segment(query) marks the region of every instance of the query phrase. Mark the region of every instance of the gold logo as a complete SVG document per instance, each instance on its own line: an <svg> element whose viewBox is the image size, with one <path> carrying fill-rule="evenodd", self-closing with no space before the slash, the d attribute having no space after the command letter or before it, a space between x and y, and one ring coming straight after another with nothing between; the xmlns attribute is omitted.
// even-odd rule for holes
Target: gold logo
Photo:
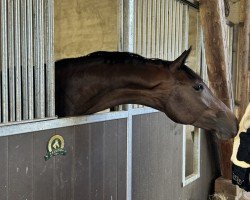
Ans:
<svg viewBox="0 0 250 200"><path fill-rule="evenodd" d="M53 136L52 136L48 142L47 149L47 154L44 156L45 160L46 161L52 157L52 156L61 155L66 155L66 150L64 148L64 140L62 136L60 135L55 135Z"/></svg>

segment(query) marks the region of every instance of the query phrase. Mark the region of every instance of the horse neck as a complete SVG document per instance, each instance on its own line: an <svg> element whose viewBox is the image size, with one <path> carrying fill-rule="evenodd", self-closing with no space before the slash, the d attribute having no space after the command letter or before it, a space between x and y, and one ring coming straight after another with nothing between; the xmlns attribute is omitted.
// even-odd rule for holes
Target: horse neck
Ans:
<svg viewBox="0 0 250 200"><path fill-rule="evenodd" d="M148 106L160 110L164 110L164 105L163 100L165 101L169 94L171 90L171 80L170 75L167 70L162 67L155 65L150 66L136 65L129 65L117 66L113 66L114 69L110 70L107 74L103 73L106 77L100 77L106 81L101 83L105 89L100 86L100 91L97 91L94 98L92 98L87 102L85 104L85 108L84 114L89 114L103 110L112 107L123 104L140 104ZM110 69L110 65L108 68Z"/></svg>

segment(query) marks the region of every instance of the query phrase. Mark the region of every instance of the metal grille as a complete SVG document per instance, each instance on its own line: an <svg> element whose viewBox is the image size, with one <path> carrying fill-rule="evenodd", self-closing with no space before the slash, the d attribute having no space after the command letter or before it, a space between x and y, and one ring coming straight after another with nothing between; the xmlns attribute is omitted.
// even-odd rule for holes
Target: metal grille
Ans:
<svg viewBox="0 0 250 200"><path fill-rule="evenodd" d="M0 5L1 22L0 37L0 67L1 71L0 98L1 103L0 112L0 123L4 124L6 123L15 122L52 117L55 115L54 102L54 77L53 44L54 40L53 36L54 24L54 0L1 0Z"/></svg>
<svg viewBox="0 0 250 200"><path fill-rule="evenodd" d="M189 20L188 13L189 6L175 0L135 0L135 15L136 21L135 26L134 51L139 54L146 57L153 58L160 58L166 60L173 60L179 56L182 52L184 50L188 48L188 18ZM143 107L144 106L138 105L132 105L133 108Z"/></svg>

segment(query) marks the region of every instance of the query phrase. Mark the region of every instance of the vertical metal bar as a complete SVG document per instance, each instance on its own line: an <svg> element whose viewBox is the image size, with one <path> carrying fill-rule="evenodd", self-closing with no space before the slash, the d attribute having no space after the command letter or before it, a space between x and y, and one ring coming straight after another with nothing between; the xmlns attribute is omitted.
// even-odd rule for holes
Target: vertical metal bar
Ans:
<svg viewBox="0 0 250 200"><path fill-rule="evenodd" d="M47 117L51 117L55 116L55 100L54 95L55 91L54 74L54 47L54 0L47 0L46 9L47 16L46 21L46 30L47 28L46 35L46 45L45 45L47 49L46 54L46 99Z"/></svg>
<svg viewBox="0 0 250 200"><path fill-rule="evenodd" d="M180 49L179 51L179 46L180 34L179 30L180 18L179 20L180 5L181 3L180 2L176 2L176 9L175 13L176 11L175 18L175 29L176 27L175 32L176 37L175 42L175 57L176 59L179 55Z"/></svg>
<svg viewBox="0 0 250 200"><path fill-rule="evenodd" d="M142 34L141 36L142 30L142 0L137 0L137 5L136 9L137 13L137 18L136 23L137 21L136 32L136 36L137 34L136 41L136 45L137 43L136 49L136 53L140 54L141 56L142 52Z"/></svg>
<svg viewBox="0 0 250 200"><path fill-rule="evenodd" d="M39 0L39 27L40 35L39 33L40 50L40 55L39 53L40 58L39 68L39 72L40 78L39 76L40 88L39 87L40 99L40 118L44 118L45 116L45 68L44 49L44 0Z"/></svg>
<svg viewBox="0 0 250 200"><path fill-rule="evenodd" d="M39 0L34 0L33 3L34 9L33 13L34 19L34 28L33 26L34 38L34 76L35 74L34 81L35 101L35 118L39 118L40 116L40 111L39 106L40 108L40 102L39 91L40 87L39 76L40 76L39 72L40 60L40 55L39 57L41 46L40 48L39 27Z"/></svg>
<svg viewBox="0 0 250 200"><path fill-rule="evenodd" d="M168 51L169 53L170 49L168 49L168 39L169 35L168 30L169 26L168 28L169 14L169 5L168 1L163 1L165 2L164 9L164 19L165 17L164 26L164 39L163 41L164 45L163 49L164 47L164 54L163 56L165 57L162 57L166 60L168 60Z"/></svg>
<svg viewBox="0 0 250 200"><path fill-rule="evenodd" d="M183 33L183 12L184 12L183 8L183 4L181 2L180 5L180 11L179 15L180 13L180 17L179 20L180 18L179 29L179 38L180 36L179 41L179 48L178 46L179 52L179 56L182 52L182 44L183 40L182 39L183 35L182 37Z"/></svg>
<svg viewBox="0 0 250 200"><path fill-rule="evenodd" d="M0 74L0 123L2 123L2 77ZM0 57L0 62L1 60L1 55ZM0 13L1 15L1 10ZM0 35L1 37L1 32Z"/></svg>
<svg viewBox="0 0 250 200"><path fill-rule="evenodd" d="M1 107L2 103L2 77L0 73L0 125L2 122L2 105ZM1 60L1 55L0 58ZM1 15L1 11L0 13Z"/></svg>
<svg viewBox="0 0 250 200"><path fill-rule="evenodd" d="M34 35L35 39L34 43L35 47L35 54L34 58L35 62L35 117L38 118L43 118L44 116L45 101L44 96L44 91L45 93L44 86L44 59L43 32L44 31L43 26L43 0L35 0L34 3L34 17L35 15L34 21L35 19L34 28Z"/></svg>
<svg viewBox="0 0 250 200"><path fill-rule="evenodd" d="M27 9L26 11L27 5L26 0L21 0L21 54L22 72L22 101L23 119L26 120L27 120L29 116L28 115L28 79L27 60Z"/></svg>
<svg viewBox="0 0 250 200"><path fill-rule="evenodd" d="M148 35L147 30L147 4L148 0L143 0L142 9L142 35L141 33L142 37L142 55L145 56L147 55L147 47L146 49L147 41L147 33Z"/></svg>
<svg viewBox="0 0 250 200"><path fill-rule="evenodd" d="M13 0L8 0L8 55L9 81L9 113L10 121L15 121L15 114L16 112L15 107L16 109L15 100L15 73L14 54L14 26L13 11L14 7Z"/></svg>
<svg viewBox="0 0 250 200"><path fill-rule="evenodd" d="M147 46L146 44L147 50L146 48L147 55L145 56L150 57L151 57L151 41L152 43L151 38L151 21L152 23L151 19L152 15L151 10L152 4L152 0L148 0L147 3L148 3L147 6L147 30L146 28L147 34L147 40L146 38Z"/></svg>
<svg viewBox="0 0 250 200"><path fill-rule="evenodd" d="M176 57L176 52L175 54L176 50L176 44L175 46L176 38L176 20L175 22L176 18L176 0L173 0L173 7L172 11L173 15L172 22L172 59L173 61Z"/></svg>
<svg viewBox="0 0 250 200"><path fill-rule="evenodd" d="M151 34L152 38L150 39L152 40L151 47L151 57L156 57L156 16L157 18L156 11L156 7L157 1L155 0L153 0L152 5L152 16L150 17L152 17L151 21L152 19Z"/></svg>
<svg viewBox="0 0 250 200"><path fill-rule="evenodd" d="M162 59L164 59L164 51L165 53L164 44L164 38L165 22L165 0L161 0L160 3L160 48L159 57Z"/></svg>
<svg viewBox="0 0 250 200"><path fill-rule="evenodd" d="M134 50L134 41L135 15L134 0L128 0L124 1L124 16L123 20L124 28L124 50L126 51L133 52ZM132 116L128 114L127 123L127 136L126 141L127 139L126 164L126 199L128 200L132 200L132 120ZM126 105L126 109L129 110L131 109L131 105Z"/></svg>
<svg viewBox="0 0 250 200"><path fill-rule="evenodd" d="M189 16L188 9L189 9L187 5L182 5L184 6L183 19L183 33L182 42L183 46L182 47L183 51L187 49L188 49L189 42L188 38L189 26Z"/></svg>
<svg viewBox="0 0 250 200"><path fill-rule="evenodd" d="M168 59L171 60L172 60L172 18L173 20L172 14L173 4L173 0L169 0L169 5L168 10L169 10L168 14L169 12L168 28Z"/></svg>
<svg viewBox="0 0 250 200"><path fill-rule="evenodd" d="M15 68L16 78L15 76L16 84L16 121L20 121L22 118L22 96L21 91L22 93L21 84L21 65L20 42L20 2L19 0L15 0L14 3L14 25L15 23L14 30L15 51L14 49L15 56Z"/></svg>
<svg viewBox="0 0 250 200"><path fill-rule="evenodd" d="M7 39L6 41L7 35L7 1L5 0L1 0L1 30L0 28L1 36L1 41L0 45L1 45L0 53L1 59L0 58L1 63L2 73L2 115L3 121L4 123L8 122L9 117L8 114L8 69L7 50Z"/></svg>
<svg viewBox="0 0 250 200"><path fill-rule="evenodd" d="M123 47L123 0L119 0L118 9L118 32L119 38L118 47L118 51L122 51Z"/></svg>
<svg viewBox="0 0 250 200"><path fill-rule="evenodd" d="M33 84L34 86L33 75L34 68L33 59L33 20L32 9L33 11L32 4L32 0L27 0L27 48L28 74L28 95L29 119L33 119L34 117L34 92Z"/></svg>
<svg viewBox="0 0 250 200"><path fill-rule="evenodd" d="M155 57L159 58L160 41L160 24L161 18L160 5L160 1L158 1L160 0L156 1L156 14L155 12L156 18L156 41L155 44L156 42L155 50L156 48Z"/></svg>

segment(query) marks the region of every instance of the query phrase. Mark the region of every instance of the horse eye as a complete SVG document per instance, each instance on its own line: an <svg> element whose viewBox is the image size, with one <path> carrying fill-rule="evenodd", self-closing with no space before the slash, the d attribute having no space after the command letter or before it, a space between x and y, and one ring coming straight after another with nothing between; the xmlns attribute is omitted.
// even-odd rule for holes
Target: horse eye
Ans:
<svg viewBox="0 0 250 200"><path fill-rule="evenodd" d="M204 89L204 88L202 84L198 84L192 87L197 91L200 91Z"/></svg>

